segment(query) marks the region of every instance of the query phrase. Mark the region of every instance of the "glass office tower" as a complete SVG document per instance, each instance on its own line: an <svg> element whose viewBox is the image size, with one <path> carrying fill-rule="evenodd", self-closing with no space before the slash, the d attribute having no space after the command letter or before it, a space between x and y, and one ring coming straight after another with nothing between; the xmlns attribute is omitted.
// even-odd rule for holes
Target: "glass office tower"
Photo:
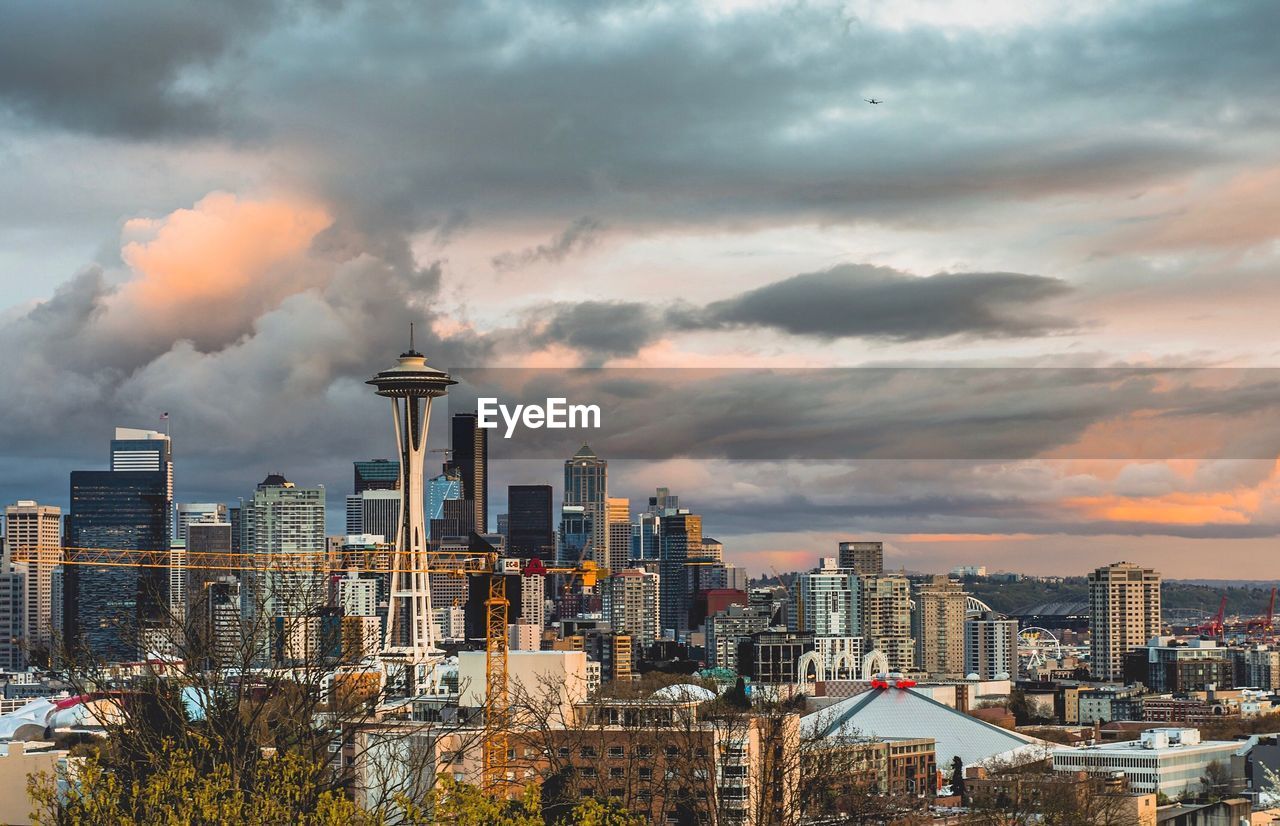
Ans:
<svg viewBox="0 0 1280 826"><path fill-rule="evenodd" d="M69 651L107 662L121 662L139 659L146 630L163 625L168 604L168 567L68 565L63 575L64 633ZM71 506L67 524L67 545L72 548L101 548L154 551L156 561L167 564L170 528L170 478L167 469L151 471L76 471L71 473Z"/></svg>

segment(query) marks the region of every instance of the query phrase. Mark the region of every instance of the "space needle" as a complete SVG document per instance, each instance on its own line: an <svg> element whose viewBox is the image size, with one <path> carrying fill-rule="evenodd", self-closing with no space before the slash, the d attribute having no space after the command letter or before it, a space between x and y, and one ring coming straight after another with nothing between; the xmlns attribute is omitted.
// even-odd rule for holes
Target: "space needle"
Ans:
<svg viewBox="0 0 1280 826"><path fill-rule="evenodd" d="M405 689L412 697L431 663L439 657L432 631L431 604L428 574L428 537L424 506L424 462L432 399L446 395L448 387L456 383L446 372L428 366L423 355L415 350L411 323L409 349L400 355L395 365L378 373L366 383L374 386L378 395L392 399L393 420L400 460L399 471L400 508L397 535L393 541L389 605L382 658L390 675L394 669L405 675Z"/></svg>

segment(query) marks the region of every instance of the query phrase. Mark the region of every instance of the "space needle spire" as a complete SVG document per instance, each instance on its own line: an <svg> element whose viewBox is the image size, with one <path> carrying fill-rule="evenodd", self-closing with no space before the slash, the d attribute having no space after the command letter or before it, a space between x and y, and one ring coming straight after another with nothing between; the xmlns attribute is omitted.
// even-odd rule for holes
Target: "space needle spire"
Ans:
<svg viewBox="0 0 1280 826"><path fill-rule="evenodd" d="M391 399L394 428L400 460L399 471L400 511L396 537L387 537L393 543L389 606L382 657L388 665L402 665L407 673L406 690L412 695L419 682L421 669L438 656L432 630L428 564L428 536L424 506L424 468L431 403L434 398L446 395L448 387L456 383L447 373L427 365L426 358L415 349L411 323L409 349L400 355L395 365L378 373L366 383L375 386L378 395Z"/></svg>

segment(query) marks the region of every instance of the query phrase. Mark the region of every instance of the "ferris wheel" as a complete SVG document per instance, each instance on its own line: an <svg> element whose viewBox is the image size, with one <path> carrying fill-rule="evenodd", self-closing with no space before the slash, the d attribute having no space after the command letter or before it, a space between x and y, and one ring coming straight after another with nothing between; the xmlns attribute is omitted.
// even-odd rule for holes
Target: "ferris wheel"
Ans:
<svg viewBox="0 0 1280 826"><path fill-rule="evenodd" d="M1059 640L1050 630L1037 626L1031 626L1020 630L1018 637L1018 651L1019 661L1025 669L1037 668L1044 665L1048 660L1060 660L1062 656L1062 648Z"/></svg>

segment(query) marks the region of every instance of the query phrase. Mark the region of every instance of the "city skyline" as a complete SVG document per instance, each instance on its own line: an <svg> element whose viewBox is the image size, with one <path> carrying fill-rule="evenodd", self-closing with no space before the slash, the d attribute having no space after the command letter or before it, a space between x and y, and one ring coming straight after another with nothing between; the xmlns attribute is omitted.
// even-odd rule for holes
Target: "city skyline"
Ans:
<svg viewBox="0 0 1280 826"><path fill-rule="evenodd" d="M237 15L202 7L74 10L53 3L15 9L0 38L0 145L7 164L0 237L0 387L0 499L67 505L67 474L97 465L110 427L156 428L160 412L172 414L178 501L233 501L271 471L330 490L329 524L337 529L351 460L384 456L382 412L360 384L418 321L419 348L441 367L862 367L876 365L1273 368L1277 197L1276 8L1265 3L1223 10L1208 4L798 4L744 2L685 7L526 3L405 18L363 4L261 5ZM1280 473L1275 390L1192 409L1159 397L1141 420L1178 458L1082 458L1131 436L1109 407L1064 380L1068 450L997 397L971 398L965 419L1004 416L1026 452L987 461L734 462L680 458L649 464L609 457L612 489L634 500L661 485L686 495L739 564L802 570L843 538L885 540L888 565L928 571L968 564L1062 575L1123 558L1160 566L1170 577L1210 577L1226 569L1280 577ZM558 483L555 464L503 467L493 460L490 514L501 512L506 484ZM883 389L886 411L913 395L909 386ZM96 74L89 58L114 66L91 90L78 79ZM734 426L750 431L755 408L737 403ZM891 440L889 413L873 437Z"/></svg>

